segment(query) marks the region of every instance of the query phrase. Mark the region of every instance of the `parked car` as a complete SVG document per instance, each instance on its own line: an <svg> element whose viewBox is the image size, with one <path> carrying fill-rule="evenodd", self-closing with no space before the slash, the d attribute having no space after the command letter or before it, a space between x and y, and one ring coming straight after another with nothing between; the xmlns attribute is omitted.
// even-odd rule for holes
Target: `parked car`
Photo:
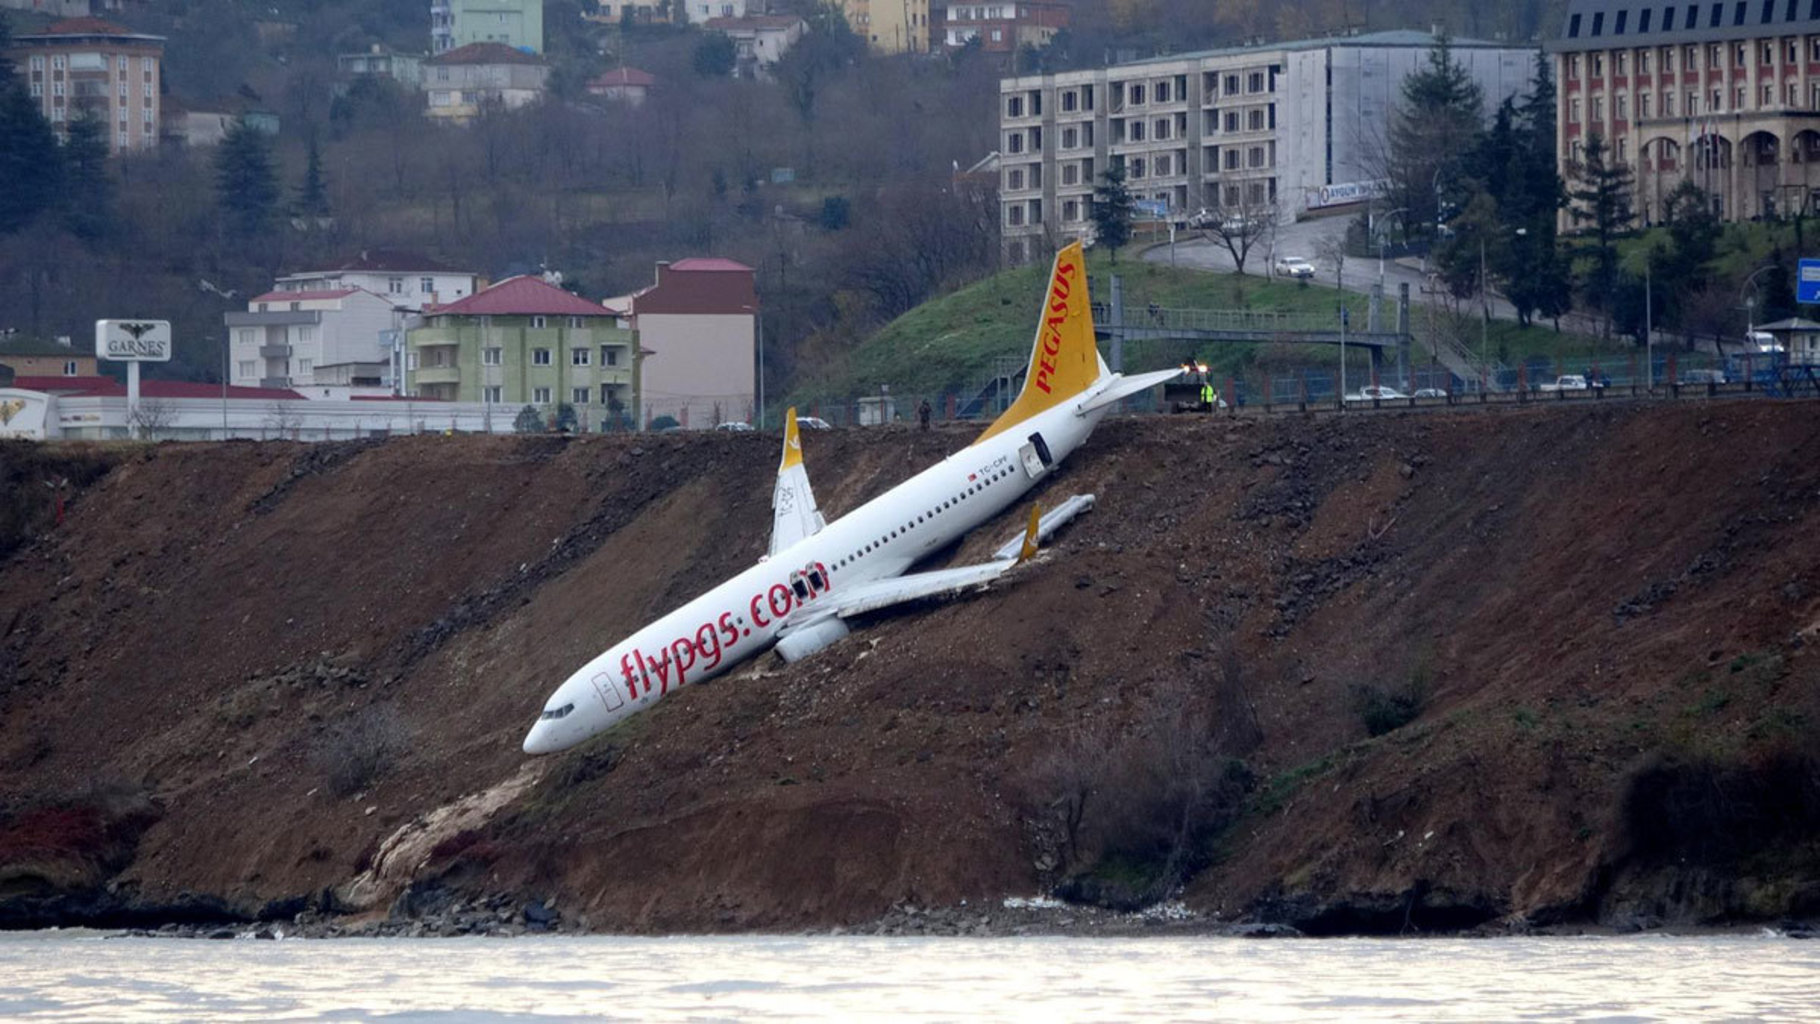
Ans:
<svg viewBox="0 0 1820 1024"><path fill-rule="evenodd" d="M1291 277L1301 279L1306 279L1314 277L1316 272L1312 263L1303 257L1293 256L1281 256L1276 259L1273 269L1277 276Z"/></svg>
<svg viewBox="0 0 1820 1024"><path fill-rule="evenodd" d="M1445 389L1430 387L1426 387L1415 390L1411 397L1419 399L1444 399L1448 397L1448 393Z"/></svg>
<svg viewBox="0 0 1820 1024"><path fill-rule="evenodd" d="M1680 372L1679 383L1685 385L1715 385L1724 384L1728 381L1725 374L1722 370L1714 369L1691 369Z"/></svg>
<svg viewBox="0 0 1820 1024"><path fill-rule="evenodd" d="M1540 384L1538 390L1544 392L1575 391L1589 390L1591 386L1584 375L1561 375L1555 381Z"/></svg>
<svg viewBox="0 0 1820 1024"><path fill-rule="evenodd" d="M1358 392L1346 396L1346 402L1355 402L1397 400L1408 398L1392 386L1372 385L1361 388Z"/></svg>
<svg viewBox="0 0 1820 1024"><path fill-rule="evenodd" d="M832 429L830 424L821 417L798 415L797 422L800 429L826 430Z"/></svg>
<svg viewBox="0 0 1820 1024"><path fill-rule="evenodd" d="M716 425L714 429L718 431L731 432L750 432L754 430L753 426L748 423L740 421L728 421Z"/></svg>

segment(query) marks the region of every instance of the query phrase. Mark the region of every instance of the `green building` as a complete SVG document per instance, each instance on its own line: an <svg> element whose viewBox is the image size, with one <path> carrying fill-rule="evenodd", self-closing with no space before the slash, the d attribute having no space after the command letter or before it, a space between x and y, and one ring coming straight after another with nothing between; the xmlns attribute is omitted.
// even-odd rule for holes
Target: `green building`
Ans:
<svg viewBox="0 0 1820 1024"><path fill-rule="evenodd" d="M639 351L636 334L614 312L529 275L508 279L454 303L425 309L422 326L407 332L406 386L409 394L430 399L501 405L503 415L514 415L527 404L549 419L561 404L573 405L582 429L595 430L634 426L640 405L637 391Z"/></svg>

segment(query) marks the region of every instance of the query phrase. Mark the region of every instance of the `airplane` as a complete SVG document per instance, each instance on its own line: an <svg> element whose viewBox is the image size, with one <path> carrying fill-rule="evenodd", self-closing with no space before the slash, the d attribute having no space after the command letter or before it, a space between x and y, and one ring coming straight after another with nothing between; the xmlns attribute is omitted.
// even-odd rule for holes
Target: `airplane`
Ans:
<svg viewBox="0 0 1820 1024"><path fill-rule="evenodd" d="M773 495L773 533L767 554L758 563L633 633L581 667L555 690L522 743L526 754L552 753L572 747L649 707L675 688L704 681L775 645L786 662L806 657L849 635L848 618L903 602L984 586L1031 556L1049 533L1092 504L1092 495L1075 495L1044 516L1034 508L1026 529L983 563L911 574L911 567L1017 502L1082 444L1115 403L1180 375L1179 368L1129 376L1110 372L1096 347L1081 244L1076 241L1055 256L1023 388L1007 410L968 446L830 523L817 507L802 460L801 441L794 409L787 414L781 461Z"/></svg>

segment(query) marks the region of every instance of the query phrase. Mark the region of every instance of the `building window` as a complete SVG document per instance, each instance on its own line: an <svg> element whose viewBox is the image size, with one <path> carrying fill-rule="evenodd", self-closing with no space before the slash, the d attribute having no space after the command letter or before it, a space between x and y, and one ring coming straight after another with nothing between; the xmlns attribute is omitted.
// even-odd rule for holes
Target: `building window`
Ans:
<svg viewBox="0 0 1820 1024"><path fill-rule="evenodd" d="M536 348L532 350L532 364L538 366L547 366L552 365L552 359L551 350L547 348Z"/></svg>
<svg viewBox="0 0 1820 1024"><path fill-rule="evenodd" d="M497 366L502 365L503 350L499 347L487 347L482 349L482 365L489 366Z"/></svg>
<svg viewBox="0 0 1820 1024"><path fill-rule="evenodd" d="M502 387L497 385L482 386L482 401L489 404L499 404L503 401L502 392Z"/></svg>
<svg viewBox="0 0 1820 1024"><path fill-rule="evenodd" d="M572 387L571 396L571 400L573 404L582 405L588 404L590 392L590 388L586 386Z"/></svg>
<svg viewBox="0 0 1820 1024"><path fill-rule="evenodd" d="M1024 187L1023 180L1023 170L1020 168L1012 168L1006 170L1006 189L1009 191L1020 190Z"/></svg>
<svg viewBox="0 0 1820 1024"><path fill-rule="evenodd" d="M1061 139L1061 149L1071 149L1078 148L1079 133L1077 128L1071 127L1063 129Z"/></svg>
<svg viewBox="0 0 1820 1024"><path fill-rule="evenodd" d="M590 350L586 348L576 348L571 350L571 365L577 367L584 367L590 365Z"/></svg>
<svg viewBox="0 0 1820 1024"><path fill-rule="evenodd" d="M1600 78L1604 76L1604 59L1603 54L1594 54L1592 57L1591 73L1594 78Z"/></svg>
<svg viewBox="0 0 1820 1024"><path fill-rule="evenodd" d="M1260 168L1264 166L1264 149L1260 146L1249 147L1247 154L1247 166L1251 168Z"/></svg>
<svg viewBox="0 0 1820 1024"><path fill-rule="evenodd" d="M1640 119L1647 119L1651 116L1651 94L1647 93L1639 94L1638 105L1638 114Z"/></svg>
<svg viewBox="0 0 1820 1024"><path fill-rule="evenodd" d="M430 277L424 277L420 279L420 293L425 294L433 294L434 290L434 280Z"/></svg>
<svg viewBox="0 0 1820 1024"><path fill-rule="evenodd" d="M1145 86L1141 83L1132 83L1128 88L1129 102L1133 105L1143 105L1145 102Z"/></svg>
<svg viewBox="0 0 1820 1024"><path fill-rule="evenodd" d="M29 65L31 70L36 71L42 71L45 66L44 57L40 54L31 56Z"/></svg>
<svg viewBox="0 0 1820 1024"><path fill-rule="evenodd" d="M1671 92L1665 92L1662 98L1662 113L1664 117L1671 117L1675 116L1675 94Z"/></svg>
<svg viewBox="0 0 1820 1024"><path fill-rule="evenodd" d="M313 359L304 358L298 360L298 371L299 375L310 375L313 371Z"/></svg>
<svg viewBox="0 0 1820 1024"><path fill-rule="evenodd" d="M1639 74L1650 74L1650 52L1647 50L1638 51L1637 60ZM1645 15L1645 22L1647 22L1647 16L1648 12L1646 10ZM1647 31L1646 27L1642 30Z"/></svg>
<svg viewBox="0 0 1820 1024"><path fill-rule="evenodd" d="M257 372L256 361L248 360L238 362L238 376L243 379L256 377Z"/></svg>
<svg viewBox="0 0 1820 1024"><path fill-rule="evenodd" d="M1253 93L1257 93L1265 91L1265 81L1263 72L1251 72L1248 76L1247 91Z"/></svg>
<svg viewBox="0 0 1820 1024"><path fill-rule="evenodd" d="M1240 92L1240 77L1236 74L1227 74L1224 79L1223 93L1228 96L1238 95Z"/></svg>
<svg viewBox="0 0 1820 1024"><path fill-rule="evenodd" d="M1007 99L1006 108L1006 116L1009 118L1018 118L1023 116L1023 100L1021 96L1012 96Z"/></svg>
<svg viewBox="0 0 1820 1024"><path fill-rule="evenodd" d="M1069 186L1078 184L1079 176L1078 168L1074 163L1070 162L1061 168L1062 181L1060 182L1065 186Z"/></svg>
<svg viewBox="0 0 1820 1024"><path fill-rule="evenodd" d="M1080 220L1079 211L1079 204L1077 200L1065 200L1062 205L1062 220L1065 224Z"/></svg>
<svg viewBox="0 0 1820 1024"><path fill-rule="evenodd" d="M1569 80L1578 80L1580 76L1580 54L1569 55L1568 61L1566 78Z"/></svg>
<svg viewBox="0 0 1820 1024"><path fill-rule="evenodd" d="M1023 221L1024 211L1021 204L1010 204L1007 208L1007 224L1012 227L1023 226Z"/></svg>
<svg viewBox="0 0 1820 1024"><path fill-rule="evenodd" d="M1235 111L1227 111L1224 116L1224 121L1223 130L1226 132L1232 132L1236 133L1239 129L1239 114Z"/></svg>
<svg viewBox="0 0 1820 1024"><path fill-rule="evenodd" d="M610 367L619 365L618 356L619 354L616 348L609 346L601 346L601 365Z"/></svg>
<svg viewBox="0 0 1820 1024"><path fill-rule="evenodd" d="M73 377L78 375L78 363L73 360L64 362L63 376Z"/></svg>
<svg viewBox="0 0 1820 1024"><path fill-rule="evenodd" d="M1619 93L1614 99L1614 108L1615 117L1620 120L1626 120L1628 117L1628 101L1627 94L1623 93Z"/></svg>
<svg viewBox="0 0 1820 1024"><path fill-rule="evenodd" d="M1143 179L1146 175L1146 161L1140 157L1136 157L1128 160L1128 177L1133 180Z"/></svg>
<svg viewBox="0 0 1820 1024"><path fill-rule="evenodd" d="M1621 76L1627 74L1627 55L1625 51L1620 51L1614 54L1614 74Z"/></svg>
<svg viewBox="0 0 1820 1024"><path fill-rule="evenodd" d="M1236 148L1228 148L1224 150L1224 170L1238 170L1240 155Z"/></svg>
<svg viewBox="0 0 1820 1024"><path fill-rule="evenodd" d="M1247 128L1252 131L1256 131L1263 130L1265 125L1264 118L1264 111L1255 109L1247 112Z"/></svg>
<svg viewBox="0 0 1820 1024"><path fill-rule="evenodd" d="M531 329L545 329L547 324L546 317L542 315L535 315L530 317L530 323L529 325Z"/></svg>
<svg viewBox="0 0 1820 1024"><path fill-rule="evenodd" d="M1602 96L1594 96L1591 101L1591 117L1594 122L1599 122L1604 120L1604 100Z"/></svg>
<svg viewBox="0 0 1820 1024"><path fill-rule="evenodd" d="M1145 121L1134 119L1128 123L1129 133L1129 140L1133 142L1139 142L1144 141L1145 135Z"/></svg>
<svg viewBox="0 0 1820 1024"><path fill-rule="evenodd" d="M532 404L547 405L551 402L552 389L547 386L533 387L532 394Z"/></svg>
<svg viewBox="0 0 1820 1024"><path fill-rule="evenodd" d="M297 328L297 340L304 343L313 342L315 339L314 327L310 325L302 325Z"/></svg>
<svg viewBox="0 0 1820 1024"><path fill-rule="evenodd" d="M1158 177L1164 177L1171 174L1171 158L1166 154L1155 156L1154 163L1154 175Z"/></svg>

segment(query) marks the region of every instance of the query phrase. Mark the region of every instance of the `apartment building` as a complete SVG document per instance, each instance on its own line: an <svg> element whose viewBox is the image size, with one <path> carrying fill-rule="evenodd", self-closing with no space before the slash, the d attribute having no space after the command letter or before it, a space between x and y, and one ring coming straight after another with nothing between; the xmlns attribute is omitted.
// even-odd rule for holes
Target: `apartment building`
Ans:
<svg viewBox="0 0 1820 1024"><path fill-rule="evenodd" d="M837 0L851 29L863 39L873 51L885 54L916 53L928 52L931 34L929 0Z"/></svg>
<svg viewBox="0 0 1820 1024"><path fill-rule="evenodd" d="M384 389L391 385L391 350L385 334L397 325L392 302L360 287L273 290L250 299L246 311L225 313L224 321L229 337L230 382L235 386L285 389L310 387Z"/></svg>
<svg viewBox="0 0 1820 1024"><path fill-rule="evenodd" d="M933 13L935 45L954 51L975 43L986 53L1009 55L1026 45L1040 47L1048 44L1058 32L1070 26L1072 4L1061 0L996 0L992 2L937 3Z"/></svg>
<svg viewBox="0 0 1820 1024"><path fill-rule="evenodd" d="M657 264L655 284L635 293L606 300L604 306L628 318L643 350L639 371L643 424L667 415L686 427L710 427L730 420L751 421L756 418L757 320L759 309L753 268L726 258L691 258Z"/></svg>
<svg viewBox="0 0 1820 1024"><path fill-rule="evenodd" d="M85 349L74 347L70 336L62 336L53 341L46 341L27 336L7 335L0 337L0 365L20 377L92 377L98 373L98 362L92 347Z"/></svg>
<svg viewBox="0 0 1820 1024"><path fill-rule="evenodd" d="M425 309L422 324L407 331L407 393L424 398L502 406L508 415L529 404L547 415L562 403L572 404L586 429L629 420L638 408L639 345L629 323L606 308L531 276L509 278L460 301Z"/></svg>
<svg viewBox="0 0 1820 1024"><path fill-rule="evenodd" d="M364 250L327 268L302 270L277 278L272 289L281 293L346 289L360 289L383 297L397 310L416 313L431 305L451 303L474 294L479 278L474 272L461 270L422 254L398 249L374 248Z"/></svg>
<svg viewBox="0 0 1820 1024"><path fill-rule="evenodd" d="M156 147L160 136L160 100L164 37L139 33L99 18L83 17L54 22L41 32L15 35L7 54L27 80L29 93L60 138L67 136L67 123L84 116L98 118L105 126L111 154Z"/></svg>
<svg viewBox="0 0 1820 1024"><path fill-rule="evenodd" d="M1380 176L1373 154L1381 151L1406 78L1427 66L1438 39L1424 32L1389 32L1198 52L1073 72L1002 79L1000 107L1000 196L1004 253L1010 262L1024 262L1075 238L1090 236L1091 195L1103 170L1115 161L1124 167L1128 190L1149 209L1176 218L1203 207L1265 212L1283 221L1360 198ZM1533 76L1538 50L1457 38L1449 41L1453 57L1483 89L1488 115L1503 99L1523 94Z"/></svg>
<svg viewBox="0 0 1820 1024"><path fill-rule="evenodd" d="M516 49L539 53L544 51L543 0L432 0L431 12L432 54L441 54L475 43L498 43Z"/></svg>
<svg viewBox="0 0 1820 1024"><path fill-rule="evenodd" d="M427 116L450 123L463 124L477 116L483 108L514 109L527 105L542 97L550 70L548 62L538 56L498 42L470 43L423 61L424 87L428 93Z"/></svg>
<svg viewBox="0 0 1820 1024"><path fill-rule="evenodd" d="M770 79L770 70L807 31L807 23L797 15L754 15L745 17L708 19L704 25L707 30L725 33L734 41L736 58L733 74L737 77L752 79Z"/></svg>
<svg viewBox="0 0 1820 1024"><path fill-rule="evenodd" d="M1647 3L1642 0L1569 0L1561 37L1547 43L1558 84L1557 157L1564 177L1580 158L1588 138L1596 133L1605 141L1610 157L1631 167L1635 175L1636 211L1645 224L1663 220L1666 197L1683 181L1693 180L1710 195L1721 219L1740 220L1814 210L1820 179L1813 166L1820 161L1820 3L1815 0L1730 0L1694 3Z"/></svg>

